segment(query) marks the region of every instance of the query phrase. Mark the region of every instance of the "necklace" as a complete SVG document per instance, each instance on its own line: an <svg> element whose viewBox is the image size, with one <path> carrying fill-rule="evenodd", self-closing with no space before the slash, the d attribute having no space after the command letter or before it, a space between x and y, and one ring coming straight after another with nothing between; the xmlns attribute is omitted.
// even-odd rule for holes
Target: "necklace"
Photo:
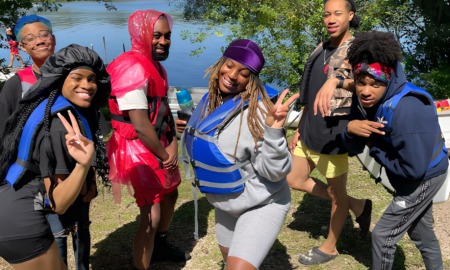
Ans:
<svg viewBox="0 0 450 270"><path fill-rule="evenodd" d="M333 54L332 52L331 54L327 59L326 56L327 49L325 47L323 54L323 58L324 62L323 63L325 66L330 59Z"/></svg>

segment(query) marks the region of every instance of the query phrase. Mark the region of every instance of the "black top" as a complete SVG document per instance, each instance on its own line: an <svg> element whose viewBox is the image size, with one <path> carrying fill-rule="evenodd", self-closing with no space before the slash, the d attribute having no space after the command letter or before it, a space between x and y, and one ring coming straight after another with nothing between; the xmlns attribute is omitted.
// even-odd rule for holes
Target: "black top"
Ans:
<svg viewBox="0 0 450 270"><path fill-rule="evenodd" d="M53 155L56 157L54 163L51 163L48 155L45 150L46 148L44 138L45 134L42 128L40 131L36 139L36 146L33 153L33 160L39 160L38 162L42 177L48 177L54 174L58 174L69 175L75 166L76 162L69 154L67 149L65 136L67 132L64 126L60 120L57 116L53 117L50 129L50 138ZM69 119L67 113L64 113L66 119Z"/></svg>
<svg viewBox="0 0 450 270"><path fill-rule="evenodd" d="M327 79L327 69L329 58L335 51L337 47L328 47L318 55L313 61L310 73L306 92L307 92L305 103L306 106L308 106L308 110L306 114L302 116L302 120L299 127L300 138L310 149L323 154L342 154L347 152L341 142L340 134L347 124L348 120L347 116L322 117L319 111L316 116L315 114L314 116L313 107L316 95ZM304 76L308 76L308 72L305 70Z"/></svg>
<svg viewBox="0 0 450 270"><path fill-rule="evenodd" d="M0 136L2 135L6 126L7 120L19 106L19 102L22 97L22 89L20 77L16 74L8 79L5 83L0 93Z"/></svg>
<svg viewBox="0 0 450 270"><path fill-rule="evenodd" d="M67 148L65 136L67 132L64 126L58 117L55 114L52 119L50 130L50 138L53 155L55 156L55 163L51 165L49 157L45 150L46 148L44 144L45 142L43 139L45 135L42 128L36 138L36 143L33 154L33 160L40 160L38 162L41 173L41 177L46 177L57 174L69 175L77 163L70 155ZM94 130L92 126L97 122L93 119L96 119L95 115L89 114L85 114L82 112L84 116L88 121L91 127L92 136L94 136ZM83 135L86 136L83 124L80 120L77 121ZM60 113L70 122L67 110ZM96 165L95 158L92 166Z"/></svg>
<svg viewBox="0 0 450 270"><path fill-rule="evenodd" d="M19 75L15 74L10 78L6 81L0 93L0 138L3 133L5 129L7 120L14 112L19 106L19 103L22 98L23 91L21 81ZM41 76L33 71L34 74L37 79Z"/></svg>

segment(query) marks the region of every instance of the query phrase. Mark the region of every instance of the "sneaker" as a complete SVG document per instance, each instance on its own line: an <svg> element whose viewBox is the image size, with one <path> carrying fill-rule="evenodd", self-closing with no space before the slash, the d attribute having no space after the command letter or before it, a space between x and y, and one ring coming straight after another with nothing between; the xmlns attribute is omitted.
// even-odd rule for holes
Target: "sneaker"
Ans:
<svg viewBox="0 0 450 270"><path fill-rule="evenodd" d="M157 234L155 237L155 244L152 256L151 262L161 262L165 261L172 262L185 262L191 258L189 252L173 246L168 243L167 238L167 234Z"/></svg>

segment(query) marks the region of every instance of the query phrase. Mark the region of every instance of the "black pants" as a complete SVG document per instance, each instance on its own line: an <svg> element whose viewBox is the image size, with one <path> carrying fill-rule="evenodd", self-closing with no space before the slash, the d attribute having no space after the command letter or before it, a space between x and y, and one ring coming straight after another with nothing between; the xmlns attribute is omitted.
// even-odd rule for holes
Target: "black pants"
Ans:
<svg viewBox="0 0 450 270"><path fill-rule="evenodd" d="M438 240L434 232L433 227L432 206L434 197L444 183L447 173L437 177L422 181L417 183L413 182L407 187L413 192L397 192L393 199L376 225L372 233L372 270L382 269L385 270L392 268L396 249L396 245L401 238L407 233L421 253L423 258L426 269L438 270L443 268L442 256Z"/></svg>
<svg viewBox="0 0 450 270"><path fill-rule="evenodd" d="M76 267L77 270L89 270L89 264L90 248L91 242L89 224L90 226L89 211L90 202L83 202L79 196L77 199L64 215L59 215L54 213L46 215L49 223L58 246L60 256L67 266L67 238L71 233Z"/></svg>

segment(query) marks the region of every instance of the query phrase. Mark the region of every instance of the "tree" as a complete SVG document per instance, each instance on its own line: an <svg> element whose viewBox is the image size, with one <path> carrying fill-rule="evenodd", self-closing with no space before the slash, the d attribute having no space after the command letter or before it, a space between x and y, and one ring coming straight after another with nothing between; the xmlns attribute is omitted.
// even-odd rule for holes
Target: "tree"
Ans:
<svg viewBox="0 0 450 270"><path fill-rule="evenodd" d="M61 4L54 2L56 1L44 0L40 1L32 0L23 0L19 1L15 0L2 0L0 3L0 28L4 29L8 26L14 26L15 22L22 16L26 14L31 14L39 12L48 11L57 11ZM111 10L116 10L115 6L112 4L112 0L96 0L100 3L104 3L106 9ZM6 37L0 34L0 49L9 47L5 43ZM6 60L0 58L0 65ZM67 0L70 1L78 1L76 0Z"/></svg>
<svg viewBox="0 0 450 270"><path fill-rule="evenodd" d="M195 33L184 33L191 41L201 43L207 35L222 34L221 29L225 26L229 27L231 34L227 37L229 41L236 38L249 38L257 42L262 48L267 59L267 63L262 75L266 81L276 83L282 86L287 86L298 83L301 78L306 59L317 43L328 38L322 23L323 0L172 0L183 12L183 17L187 20L203 20L208 24L207 28ZM401 43L404 51L407 74L409 78L429 89L436 98L450 97L448 68L449 54L449 7L447 0L426 1L422 0L355 0L358 7L357 14L362 17L362 24L359 30L365 30L378 29L393 32Z"/></svg>
<svg viewBox="0 0 450 270"><path fill-rule="evenodd" d="M197 37L191 40L195 42L202 42L206 34L222 33L224 25L230 28L231 34L227 38L228 42L236 38L249 38L257 42L262 48L265 54L267 63L262 75L266 81L276 83L280 85L287 85L298 83L307 57L316 44L326 36L321 20L321 13L316 11L321 9L323 5L323 0L300 0L296 1L288 0L261 0L257 1L247 0L242 1L238 0L223 1L217 0L192 0L184 1L175 1L182 8L184 19L206 20L208 27L193 35Z"/></svg>
<svg viewBox="0 0 450 270"><path fill-rule="evenodd" d="M373 9L369 17L384 18L376 25L380 28L393 32L401 42L404 54L405 71L410 80L426 89L432 94L435 99L450 98L450 47L447 45L450 44L450 7L448 1L444 0L431 1L415 0L387 0L381 2L379 8ZM390 5L395 8L389 8Z"/></svg>

